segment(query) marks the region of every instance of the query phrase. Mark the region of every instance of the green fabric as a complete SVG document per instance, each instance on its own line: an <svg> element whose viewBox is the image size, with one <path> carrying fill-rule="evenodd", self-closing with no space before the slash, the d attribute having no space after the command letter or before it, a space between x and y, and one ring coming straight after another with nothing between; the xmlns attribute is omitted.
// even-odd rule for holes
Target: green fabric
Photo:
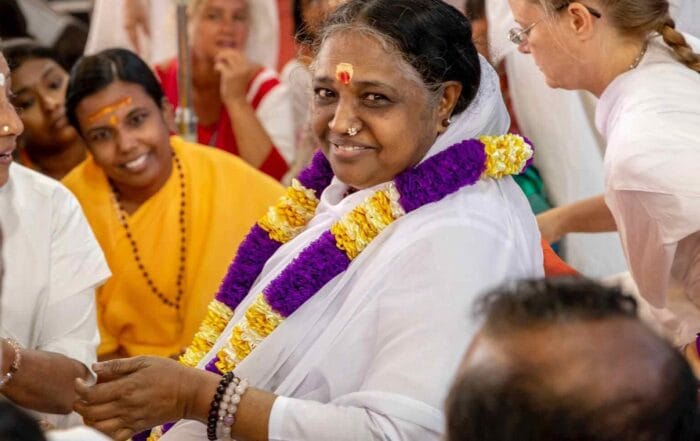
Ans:
<svg viewBox="0 0 700 441"><path fill-rule="evenodd" d="M534 213L538 214L551 208L553 208L547 199L543 181L537 169L532 165L519 175L514 176L515 181L520 187L526 196Z"/></svg>

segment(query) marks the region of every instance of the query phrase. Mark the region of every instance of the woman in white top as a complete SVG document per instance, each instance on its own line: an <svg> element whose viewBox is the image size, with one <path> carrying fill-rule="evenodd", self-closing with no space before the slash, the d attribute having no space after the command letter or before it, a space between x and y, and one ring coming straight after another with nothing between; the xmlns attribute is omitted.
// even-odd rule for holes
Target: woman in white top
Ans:
<svg viewBox="0 0 700 441"><path fill-rule="evenodd" d="M4 276L0 288L2 292L0 322L0 393L17 404L44 413L41 417L53 425L68 425L80 419L48 414L70 414L76 396L73 387L75 378L92 379L88 368L96 359L96 347L99 342L95 313L94 291L110 274L102 252L74 196L58 182L12 162L12 154L17 145L17 138L23 131L22 123L9 99L11 88L9 70L4 57L0 54L0 221L3 237L2 255Z"/></svg>
<svg viewBox="0 0 700 441"><path fill-rule="evenodd" d="M588 90L599 97L596 113L596 125L608 144L605 156L606 195L552 210L549 224L542 229L544 236L580 231L619 231L632 276L642 296L657 308L665 308L675 314L669 334L679 346L693 341L700 328L700 168L700 58L688 44L684 35L675 31L666 0L587 0L583 2L556 1L510 0L515 20L521 26L511 31L511 39L523 52L532 54L551 87ZM696 356L695 345L688 345L687 355Z"/></svg>
<svg viewBox="0 0 700 441"><path fill-rule="evenodd" d="M468 312L480 291L509 279L543 275L542 254L535 220L522 192L510 177L498 180L482 176L485 156L479 135L503 133L510 126L494 70L480 60L470 38L471 28L463 14L439 0L351 0L332 14L313 67L313 126L323 148L289 192L288 197L253 229L241 248L199 333L181 361L198 369L183 367L170 360L149 357L117 360L95 365L99 383L93 387L77 386L82 399L75 406L94 426L120 441L130 437L134 431L169 421L181 420L166 433L162 440L244 439L269 440L384 440L437 441L444 429L442 406L451 378L477 325ZM528 157L523 140L505 136L497 151L521 164ZM248 380L251 388L227 384L231 373ZM494 160L488 170L501 169L501 160ZM273 236L285 243L277 248L270 242ZM226 403L241 401L237 406L218 404L227 395Z"/></svg>

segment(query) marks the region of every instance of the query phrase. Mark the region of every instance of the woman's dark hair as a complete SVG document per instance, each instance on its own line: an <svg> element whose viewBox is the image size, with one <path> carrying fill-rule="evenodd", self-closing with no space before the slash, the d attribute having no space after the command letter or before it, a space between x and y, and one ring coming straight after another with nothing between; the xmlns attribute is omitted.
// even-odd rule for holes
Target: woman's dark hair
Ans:
<svg viewBox="0 0 700 441"><path fill-rule="evenodd" d="M51 48L44 46L34 42L19 42L15 44L12 39L8 41L3 41L0 46L9 66L10 70L14 71L27 61L35 59L48 59L52 60L58 64L67 71L71 68L63 64L56 51Z"/></svg>
<svg viewBox="0 0 700 441"><path fill-rule="evenodd" d="M475 96L479 87L481 73L478 53L472 41L472 32L470 23L463 14L453 7L440 0L352 0L337 9L328 19L322 36L331 35L335 30L347 29L359 24L384 37L398 49L404 58L421 76L425 84L432 90L438 90L442 83L448 81L457 81L462 84L462 92L452 113L457 114L465 110Z"/></svg>
<svg viewBox="0 0 700 441"><path fill-rule="evenodd" d="M156 77L147 64L133 52L125 49L114 48L101 51L94 55L82 57L72 69L66 94L66 114L69 121L80 133L81 130L76 115L76 108L83 99L104 89L112 83L116 81L139 84L152 99L158 107L162 107L164 94Z"/></svg>

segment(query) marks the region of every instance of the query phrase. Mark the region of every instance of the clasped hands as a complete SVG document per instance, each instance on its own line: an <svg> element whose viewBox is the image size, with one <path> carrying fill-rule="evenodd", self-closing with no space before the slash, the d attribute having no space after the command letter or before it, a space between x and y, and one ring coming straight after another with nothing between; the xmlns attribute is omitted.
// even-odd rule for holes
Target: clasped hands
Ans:
<svg viewBox="0 0 700 441"><path fill-rule="evenodd" d="M135 434L160 424L190 417L191 405L195 399L201 376L197 375L199 371L188 368L168 358L141 356L132 358L113 360L94 364L93 369L97 376L97 384L89 385L81 379L76 379L75 387L78 398L74 405L74 410L81 414L86 424L104 433L118 441L129 439Z"/></svg>

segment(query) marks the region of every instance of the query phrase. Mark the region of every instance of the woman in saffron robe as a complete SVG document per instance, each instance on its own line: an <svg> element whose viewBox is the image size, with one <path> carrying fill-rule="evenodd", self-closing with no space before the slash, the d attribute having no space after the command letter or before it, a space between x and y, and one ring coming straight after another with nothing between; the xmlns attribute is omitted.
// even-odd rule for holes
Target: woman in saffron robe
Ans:
<svg viewBox="0 0 700 441"><path fill-rule="evenodd" d="M281 193L281 187L273 180L249 166L237 157L189 143L176 136L171 137L172 111L149 67L133 53L120 49L112 49L81 59L75 67L68 88L66 106L69 120L84 138L91 156L62 181L78 198L113 271L113 276L98 292L98 318L102 340L98 353L102 358L148 354L168 356L179 353L190 341L238 245L251 225Z"/></svg>
<svg viewBox="0 0 700 441"><path fill-rule="evenodd" d="M95 365L100 383L89 387L79 382L76 408L94 426L120 441L151 425L189 419L153 430L153 437L166 430L163 440L241 439L252 440L438 440L443 430L442 404L461 357L478 324L469 317L470 306L480 291L509 279L543 275L539 232L526 198L510 177L495 179L501 172L518 173L532 152L522 138L510 137L476 139L483 135L503 135L509 124L494 71L481 61L470 38L471 27L463 14L439 0L351 0L330 15L313 68L313 124L323 148L300 178L301 186L288 191L288 198L253 229L241 248L203 327L182 360L190 368L165 359L142 357ZM504 158L516 158L517 165L504 163L484 151L505 153ZM226 371L249 381L237 385Z"/></svg>

